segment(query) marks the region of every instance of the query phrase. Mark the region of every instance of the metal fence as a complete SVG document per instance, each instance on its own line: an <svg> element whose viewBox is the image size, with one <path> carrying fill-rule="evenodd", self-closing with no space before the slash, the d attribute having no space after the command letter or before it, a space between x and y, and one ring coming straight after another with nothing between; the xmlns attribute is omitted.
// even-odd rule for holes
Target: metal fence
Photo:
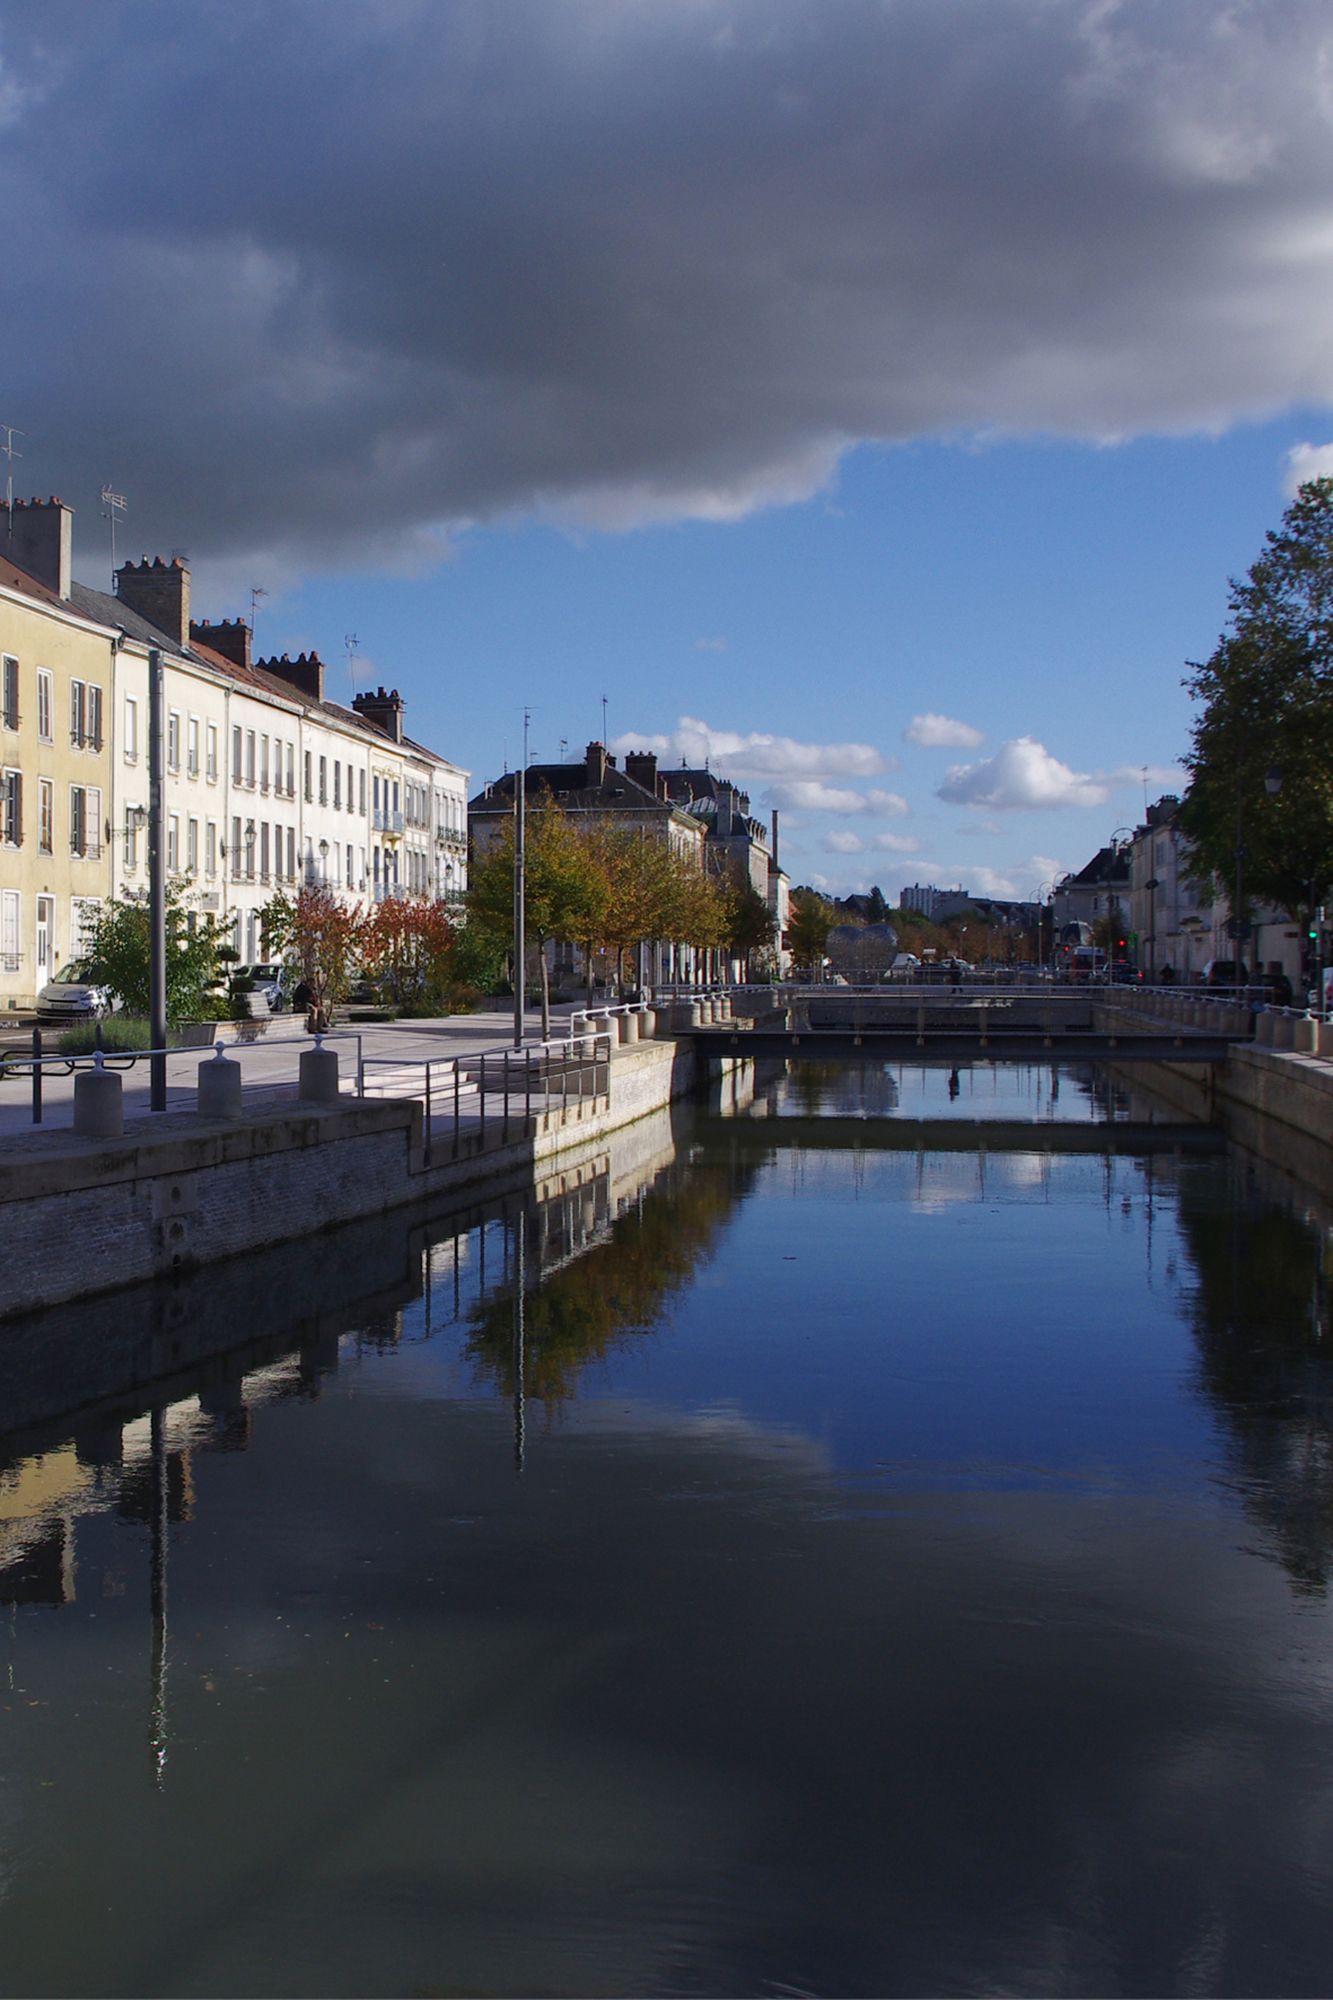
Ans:
<svg viewBox="0 0 1333 2000"><path fill-rule="evenodd" d="M565 1124L609 1103L612 1038L604 1033L442 1059L360 1055L356 1082L359 1095L419 1099L423 1104L423 1164L429 1166L444 1158L455 1160L536 1132Z"/></svg>
<svg viewBox="0 0 1333 2000"><path fill-rule="evenodd" d="M99 1022L96 1047L86 1052L45 1052L42 1029L34 1027L28 1039L0 1046L0 1082L27 1079L31 1080L31 1123L38 1126L45 1121L45 1082L97 1067L132 1077L138 1064L150 1064L155 1055L178 1063L206 1057L220 1047L231 1057L242 1059L248 1054L260 1054L266 1046L262 1041L244 1039L211 1043L183 1042L161 1050L110 1050L102 1048ZM275 1077L271 1073L243 1086L258 1095L289 1096L297 1090L296 1078ZM318 1039L323 1041L344 1040L355 1042L359 1075L363 1036L358 1030L332 1030ZM306 1037L299 1042L266 1045L270 1054L275 1046L291 1047L299 1056L300 1048L316 1045ZM179 1094L194 1086L192 1082L174 1086Z"/></svg>

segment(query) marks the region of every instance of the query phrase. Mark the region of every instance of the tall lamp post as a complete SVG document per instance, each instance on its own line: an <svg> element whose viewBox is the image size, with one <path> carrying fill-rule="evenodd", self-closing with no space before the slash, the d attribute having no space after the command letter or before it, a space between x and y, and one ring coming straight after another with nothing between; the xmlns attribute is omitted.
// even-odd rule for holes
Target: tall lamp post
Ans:
<svg viewBox="0 0 1333 2000"><path fill-rule="evenodd" d="M1052 880L1039 884L1037 891L1038 912L1037 931L1039 973L1043 970L1047 962L1046 930L1043 920L1043 910L1049 910L1050 920L1049 959L1053 966L1055 941L1054 932L1054 902L1056 883Z"/></svg>

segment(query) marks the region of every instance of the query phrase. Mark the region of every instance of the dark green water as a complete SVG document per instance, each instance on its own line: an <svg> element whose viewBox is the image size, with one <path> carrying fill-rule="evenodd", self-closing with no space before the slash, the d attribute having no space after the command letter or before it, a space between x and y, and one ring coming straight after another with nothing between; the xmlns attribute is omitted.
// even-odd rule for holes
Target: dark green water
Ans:
<svg viewBox="0 0 1333 2000"><path fill-rule="evenodd" d="M51 1994L1326 1994L1333 1985L1333 1455L1323 1212L1240 1157L1141 1119L1143 1107L1078 1077L1028 1070L863 1075L802 1073L774 1082L747 1118L656 1120L540 1192L448 1225L382 1225L0 1337L5 1408L23 1420L0 1461L0 1992ZM173 1378L160 1392L114 1393L113 1367Z"/></svg>

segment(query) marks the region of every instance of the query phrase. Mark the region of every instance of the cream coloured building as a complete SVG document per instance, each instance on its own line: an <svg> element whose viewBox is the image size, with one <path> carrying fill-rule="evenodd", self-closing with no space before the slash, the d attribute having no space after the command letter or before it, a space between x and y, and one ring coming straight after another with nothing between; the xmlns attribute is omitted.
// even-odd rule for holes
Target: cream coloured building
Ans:
<svg viewBox="0 0 1333 2000"><path fill-rule="evenodd" d="M115 596L74 582L69 575L70 511L53 501L15 509L14 561L0 572L0 650L7 663L0 693L12 698L2 747L8 839L0 845L0 1008L26 1009L56 966L77 954L80 914L110 893L141 892L147 887L149 654L156 649L163 658L164 838L168 873L188 886L195 907L227 924L242 961L265 956L261 912L274 893L321 881L348 901L368 904L389 894L452 897L466 887L466 772L406 736L398 692L357 695L349 707L327 698L324 663L314 654L253 661L250 629L240 620L210 624L190 617L190 569L179 560L130 562L117 571Z"/></svg>

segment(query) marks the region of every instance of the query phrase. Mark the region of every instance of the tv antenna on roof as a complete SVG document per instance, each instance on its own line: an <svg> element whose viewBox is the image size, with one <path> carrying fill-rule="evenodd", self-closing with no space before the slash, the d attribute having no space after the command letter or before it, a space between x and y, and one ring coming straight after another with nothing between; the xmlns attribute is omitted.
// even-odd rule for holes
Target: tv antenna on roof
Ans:
<svg viewBox="0 0 1333 2000"><path fill-rule="evenodd" d="M7 459L6 492L6 504L9 509L9 532L12 538L13 476L12 468L14 458L23 456L14 445L14 437L27 434L20 429L7 423L0 422L0 432L4 432L4 440L0 447Z"/></svg>
<svg viewBox="0 0 1333 2000"><path fill-rule="evenodd" d="M112 587L114 592L116 569L116 533L118 516L123 516L127 506L126 496L115 492L109 485L104 485L100 493L103 517L109 521L110 532Z"/></svg>
<svg viewBox="0 0 1333 2000"><path fill-rule="evenodd" d="M252 586L250 594L250 631L252 641L255 628L258 601L268 594L262 586Z"/></svg>
<svg viewBox="0 0 1333 2000"><path fill-rule="evenodd" d="M344 643L347 659L349 678L353 693L356 692L355 660L359 644L359 637L354 633L345 635Z"/></svg>

